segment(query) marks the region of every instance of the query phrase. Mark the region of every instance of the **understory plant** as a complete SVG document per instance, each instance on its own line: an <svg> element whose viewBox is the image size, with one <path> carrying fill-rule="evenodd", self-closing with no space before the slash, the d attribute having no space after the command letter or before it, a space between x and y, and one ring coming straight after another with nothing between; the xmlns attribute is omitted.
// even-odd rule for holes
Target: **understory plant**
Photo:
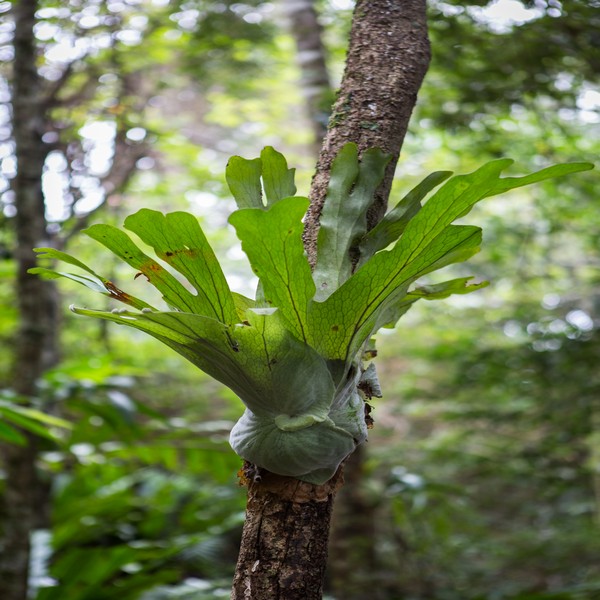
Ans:
<svg viewBox="0 0 600 600"><path fill-rule="evenodd" d="M310 200L295 194L294 173L280 153L267 146L256 160L232 157L226 169L226 180L239 208L229 218L259 281L255 299L232 292L196 217L186 212L162 213L145 208L126 218L123 226L154 251L159 261L145 254L125 231L107 224L92 225L84 232L131 266L161 293L167 308L158 308L127 293L74 257L52 248L37 248L42 256L78 267L79 273L63 272L40 266L30 271L48 277L67 277L130 307L108 311L71 307L75 313L126 325L148 333L233 390L247 408L231 432L231 447L247 461L270 472L320 485L332 477L343 460L367 437L368 399L381 393L371 360L374 355L373 336L381 327L392 327L415 302L469 293L487 285L463 277L431 285L416 285L420 278L451 264L465 261L479 251L482 235L480 227L452 224L482 199L543 180L592 168L587 162L556 165L522 177L500 177L512 160L497 159L464 176L445 171L433 172L403 198L373 229L367 231L367 213L390 158L377 148L366 150L360 159L356 144L345 144L333 162L326 200L320 218L316 265L311 269L302 242L303 220Z"/></svg>

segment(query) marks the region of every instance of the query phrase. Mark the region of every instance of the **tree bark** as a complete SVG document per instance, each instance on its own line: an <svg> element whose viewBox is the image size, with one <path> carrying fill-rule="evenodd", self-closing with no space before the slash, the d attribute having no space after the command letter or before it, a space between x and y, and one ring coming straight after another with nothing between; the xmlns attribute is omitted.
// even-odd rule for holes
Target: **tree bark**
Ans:
<svg viewBox="0 0 600 600"><path fill-rule="evenodd" d="M231 598L233 600L321 600L328 548L328 531L335 494L342 482L341 470L328 482L320 487L288 477L279 476L263 471L258 475L249 474L247 511Z"/></svg>
<svg viewBox="0 0 600 600"><path fill-rule="evenodd" d="M332 95L332 90L326 62L326 53L322 38L322 28L319 22L314 0L283 0L283 7L288 19L291 32L296 42L297 52L296 58L301 71L301 92L305 99L306 110L313 132L313 146L315 157L319 154L327 129L327 123L331 111Z"/></svg>
<svg viewBox="0 0 600 600"><path fill-rule="evenodd" d="M46 235L45 209L41 181L44 164L48 151L41 137L45 129L45 115L41 107L43 100L43 88L36 69L37 51L33 30L37 5L36 0L21 0L14 5L14 49L15 53L12 92L13 128L17 166L17 174L13 182L17 212L15 219L17 276L16 289L20 318L20 325L15 344L15 352L13 389L22 397L33 397L36 393L38 380L43 371L57 360L57 306L54 285L26 272L37 263L33 247L42 245ZM3 555L0 561L0 577L3 600L26 600L27 592L31 533L38 523L38 480L36 470L36 437L26 434L29 444L25 447L5 445L3 454L6 480L4 498L5 520L3 527Z"/></svg>
<svg viewBox="0 0 600 600"><path fill-rule="evenodd" d="M373 226L384 214L395 168L417 94L430 60L424 0L358 0L355 10L345 72L311 187L311 205L307 216L304 239L309 259L314 266L319 215L325 198L331 163L338 150L347 142L357 142L361 151L371 147L380 147L393 156L369 216L369 225ZM247 473L249 481L247 512L231 598L235 600L321 600L331 514L336 491L342 481L341 468L334 478L321 487L263 472L256 478Z"/></svg>
<svg viewBox="0 0 600 600"><path fill-rule="evenodd" d="M344 75L317 165L310 192L311 203L305 222L305 244L311 265L316 262L316 244L319 217L326 194L332 160L346 142L357 142L361 154L366 148L378 147L392 155L383 181L376 193L374 203L368 214L368 224L371 228L384 216L398 158L418 92L428 67L431 55L427 27L425 0L357 0L350 37L350 42Z"/></svg>

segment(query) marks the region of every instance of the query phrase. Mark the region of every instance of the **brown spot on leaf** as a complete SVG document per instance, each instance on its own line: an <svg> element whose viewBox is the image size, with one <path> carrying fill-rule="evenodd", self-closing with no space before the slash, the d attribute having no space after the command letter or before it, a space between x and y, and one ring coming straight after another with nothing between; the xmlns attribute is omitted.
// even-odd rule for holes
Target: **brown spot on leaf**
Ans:
<svg viewBox="0 0 600 600"><path fill-rule="evenodd" d="M339 326L338 325L334 325L331 327L331 331L336 332L339 330Z"/></svg>
<svg viewBox="0 0 600 600"><path fill-rule="evenodd" d="M131 296L118 288L115 284L110 281L105 281L104 284L106 288L109 292L112 297L120 301L130 304L134 301Z"/></svg>

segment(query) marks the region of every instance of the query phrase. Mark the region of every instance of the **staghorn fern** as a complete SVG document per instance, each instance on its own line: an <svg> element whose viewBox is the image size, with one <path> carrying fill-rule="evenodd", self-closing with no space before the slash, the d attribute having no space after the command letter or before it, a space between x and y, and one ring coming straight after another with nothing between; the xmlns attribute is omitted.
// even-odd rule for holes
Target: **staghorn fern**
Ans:
<svg viewBox="0 0 600 600"><path fill-rule="evenodd" d="M366 151L359 162L357 145L346 144L333 162L328 192L320 220L316 267L311 271L302 243L303 220L309 199L295 196L294 169L289 169L283 156L268 146L254 161L233 156L226 169L226 179L239 208L230 218L259 282L255 300L231 292L218 262L195 217L182 211L165 215L145 208L125 219L124 227L154 249L156 256L185 277L192 292L157 261L143 253L126 233L110 225L94 225L84 231L148 279L161 293L169 310L160 310L123 291L72 256L51 248L36 249L44 256L76 266L84 273L74 274L38 267L30 271L49 277L66 277L130 306L134 310L116 309L111 312L71 307L75 313L111 321L145 331L233 390L247 407L230 434L232 448L246 460L272 472L321 485L335 473L339 465L366 437L364 389L377 396L379 388L373 367L364 368L370 338L382 326L392 326L419 298L430 300L476 291L488 283L469 284L470 278L455 279L436 285L411 287L420 277L453 263L464 261L479 251L482 231L477 227L451 224L484 198L543 180L592 168L588 163L559 164L524 177L500 178L501 172L513 162L505 158L489 162L471 174L455 176L443 171L433 173L408 194L374 229L367 231L366 214L390 157L375 148ZM443 183L425 204L422 199Z"/></svg>

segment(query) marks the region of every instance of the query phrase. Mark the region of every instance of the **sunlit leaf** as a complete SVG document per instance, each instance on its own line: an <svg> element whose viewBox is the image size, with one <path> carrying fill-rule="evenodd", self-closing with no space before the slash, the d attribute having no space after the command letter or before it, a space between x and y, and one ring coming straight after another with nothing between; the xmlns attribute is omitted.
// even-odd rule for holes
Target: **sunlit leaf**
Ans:
<svg viewBox="0 0 600 600"><path fill-rule="evenodd" d="M489 282L486 281L475 284L467 284L472 278L468 277L451 280L441 283L416 287L404 296L397 300L384 310L379 316L377 320L376 328L382 327L393 328L401 317L420 299L432 300L443 299L455 294L462 295L473 292L488 286Z"/></svg>
<svg viewBox="0 0 600 600"><path fill-rule="evenodd" d="M201 312L205 307L205 303L188 290L168 271L156 261L142 252L126 233L113 226L104 224L96 224L83 231L89 236L101 243L136 270L161 292L166 303L172 307L187 312Z"/></svg>
<svg viewBox="0 0 600 600"><path fill-rule="evenodd" d="M226 180L230 190L236 201L238 208L263 208L262 191L260 178L262 170L261 158L250 160L238 156L234 156L229 159L226 169Z"/></svg>
<svg viewBox="0 0 600 600"><path fill-rule="evenodd" d="M175 212L164 215L157 211L143 209L125 219L125 227L136 234L147 244L153 248L157 256L182 274L194 288L196 292L193 304L195 313L215 318L224 323L232 324L239 321L234 301L218 261L199 225L197 218L185 212Z"/></svg>
<svg viewBox="0 0 600 600"><path fill-rule="evenodd" d="M268 208L283 198L294 196L296 189L294 181L295 169L288 167L285 157L269 145L262 150L260 158L250 160L237 156L232 157L229 161L226 168L226 179L231 192L235 199L239 209L248 208ZM263 187L265 197L263 201Z"/></svg>
<svg viewBox="0 0 600 600"><path fill-rule="evenodd" d="M232 295L239 319L238 318L238 322L242 322L245 318L246 313L249 308L255 308L257 305L257 300L254 300L236 292L232 292Z"/></svg>
<svg viewBox="0 0 600 600"><path fill-rule="evenodd" d="M242 242L242 248L247 254L254 272L260 279L263 287L266 301L270 306L277 307L290 330L301 340L307 340L306 323L306 313L308 302L315 294L315 287L302 242L302 220L308 205L308 200L304 198L288 198L276 203L268 210L245 209L237 211L231 215L230 220Z"/></svg>
<svg viewBox="0 0 600 600"><path fill-rule="evenodd" d="M72 428L72 424L61 418L48 414L36 409L24 406L15 405L11 407L12 413L17 413L31 420L37 421L49 426L71 429Z"/></svg>
<svg viewBox="0 0 600 600"><path fill-rule="evenodd" d="M311 411L314 415L326 416L333 396L333 383L324 361L313 349L294 338L284 326L277 311L248 310L247 323L231 328L213 319L193 314L170 312L101 311L71 307L75 313L111 321L146 332L170 347L209 374L229 387L258 415L300 414Z"/></svg>
<svg viewBox="0 0 600 600"><path fill-rule="evenodd" d="M451 176L452 171L437 171L429 175L406 195L391 211L387 213L381 221L363 237L360 246L360 258L359 265L361 265L375 253L384 249L397 240L404 231L409 221L421 208L421 202L429 192Z"/></svg>
<svg viewBox="0 0 600 600"><path fill-rule="evenodd" d="M43 267L36 267L29 270L30 273L40 275L45 278L49 279L64 278L77 282L93 291L101 293L109 297L129 305L137 309L152 308L149 304L144 301L134 297L117 288L113 282L99 275L86 265L77 259L66 253L52 248L34 248L41 258L49 258L59 260L78 267L91 274L93 278L78 274L71 273L67 273Z"/></svg>
<svg viewBox="0 0 600 600"><path fill-rule="evenodd" d="M311 304L309 312L312 340L318 350L329 358L348 360L358 352L361 345L371 336L378 323L379 314L406 295L409 285L418 278L437 268L462 260L478 251L481 238L480 228L465 226L449 226L419 253L414 253L409 245L398 245L391 251L380 252L361 268L331 296L324 303L315 302Z"/></svg>
<svg viewBox="0 0 600 600"><path fill-rule="evenodd" d="M70 307L75 313L111 321L143 331L159 340L176 351L205 372L227 385L244 400L249 401L256 399L260 402L262 388L253 376L242 369L240 365L243 359L236 358L239 348L230 328L216 320L200 315L177 312L145 312L139 313L123 310L110 312Z"/></svg>
<svg viewBox="0 0 600 600"><path fill-rule="evenodd" d="M570 163L554 165L528 175L519 177L510 177L502 178L491 188L486 197L497 195L516 188L521 187L546 180L570 174L589 170L594 168L593 164L584 162Z"/></svg>
<svg viewBox="0 0 600 600"><path fill-rule="evenodd" d="M49 425L56 426L60 424L61 427L71 427L68 423L64 421L36 411L15 405L10 407L4 403L0 406L0 412L1 418L17 426L41 437L55 441L55 436L48 428ZM5 437L8 435L6 425L3 429ZM23 437L15 431L17 438ZM17 439L11 441L18 443L22 442Z"/></svg>
<svg viewBox="0 0 600 600"><path fill-rule="evenodd" d="M269 145L261 151L262 175L262 179L268 208L275 203L285 198L294 196L296 192L296 187L294 182L295 168L288 168L286 158Z"/></svg>
<svg viewBox="0 0 600 600"><path fill-rule="evenodd" d="M311 326L311 335L317 348L330 358L348 359L372 333L374 327L384 325L377 313L387 311L392 304L397 304L407 292L408 286L418 277L453 263L465 260L478 251L482 232L477 228L450 225L455 219L468 213L474 204L494 192L502 170L513 162L508 159L499 159L486 164L471 174L451 177L408 223L399 241L392 250L379 252L368 261L338 290L323 303L315 302L310 306ZM511 182L512 187L527 184L529 179ZM584 168L580 165L572 168Z"/></svg>
<svg viewBox="0 0 600 600"><path fill-rule="evenodd" d="M376 380L361 366L361 358L373 356L372 336L380 327L393 325L416 301L440 299L481 289L488 283L469 284L469 277L412 287L423 276L469 258L479 250L482 231L477 227L453 224L483 198L545 179L590 168L583 163L553 167L524 177L500 179L500 173L513 161L502 159L490 162L474 172L449 178L449 172L434 172L408 194L371 232L366 233L366 216L389 159L380 150L367 150L359 163L357 147L349 143L334 161L317 244L317 263L313 278L302 241L303 221L309 200L295 196L294 174L281 154L268 147L253 162L235 156L227 167L227 179L240 208L230 218L259 282L255 300L232 293L196 218L186 213L163 214L144 209L127 219L124 226L139 236L179 277L140 250L128 234L108 225L94 225L86 232L134 268L161 292L171 311L160 312L120 290L79 261L63 253L46 249L46 257L64 261L85 271L79 275L38 268L32 271L48 277L65 277L136 307L141 311L73 309L78 313L133 327L151 335L233 390L248 407L232 431L231 444L242 457L274 472L321 484L328 479L357 444L366 439L365 407L358 388ZM16 412L16 419L33 419L33 429L52 423ZM423 197L445 181L422 207ZM5 425L0 437L12 435Z"/></svg>
<svg viewBox="0 0 600 600"><path fill-rule="evenodd" d="M443 299L456 294L463 295L487 287L490 283L486 281L475 284L468 283L473 277L466 277L446 281L441 283L421 286L414 288L408 295L408 297L415 298L422 298L428 300Z"/></svg>

